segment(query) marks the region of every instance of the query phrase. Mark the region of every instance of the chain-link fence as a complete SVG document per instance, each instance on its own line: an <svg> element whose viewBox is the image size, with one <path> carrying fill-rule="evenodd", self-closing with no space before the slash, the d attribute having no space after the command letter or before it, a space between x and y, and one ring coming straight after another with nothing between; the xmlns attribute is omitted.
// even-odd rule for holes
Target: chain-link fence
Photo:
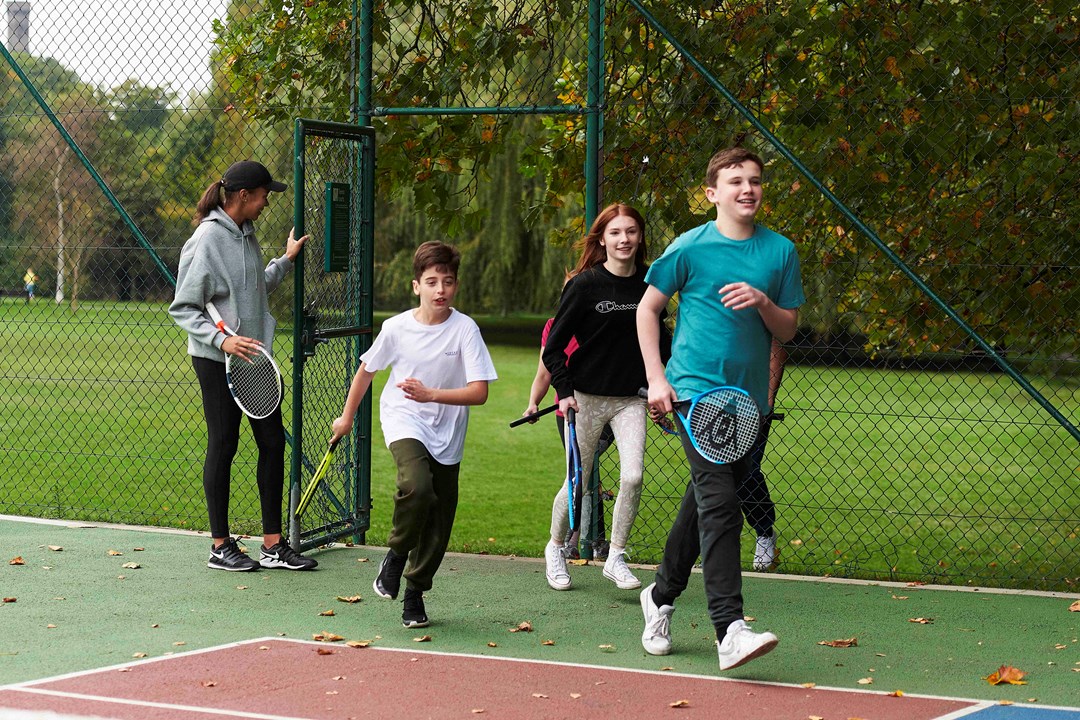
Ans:
<svg viewBox="0 0 1080 720"><path fill-rule="evenodd" d="M1065 3L747 3L681 7L637 0L365 1L170 3L99 10L39 0L7 4L13 18L28 5L29 40L8 33L9 71L3 78L0 190L0 309L0 408L6 513L203 527L205 520L198 477L204 441L194 376L177 349L184 341L163 310L198 192L229 162L251 156L289 178L293 117L372 123L378 136L377 307L400 306L417 237L438 232L463 246L469 312L552 311L570 242L597 207L621 199L646 213L651 254L711 215L700 187L711 152L736 141L756 149L768 161L762 222L797 242L807 298L789 355L763 466L774 503L782 571L1064 589L1080 581L1077 406L1078 230L1078 41L1074 8ZM631 540L633 560L656 560L685 478L680 449L665 436L651 434L641 515ZM266 254L279 253L292 218L280 202L259 219ZM244 532L258 527L256 498L240 493L233 501L234 524ZM284 286L271 298L278 318L291 318L292 292ZM36 298L28 303L23 276L36 276ZM88 173L71 146L78 146L99 174ZM237 462L251 467L254 451L244 446ZM608 452L604 486L618 475ZM755 534L748 528L744 544L749 565Z"/></svg>

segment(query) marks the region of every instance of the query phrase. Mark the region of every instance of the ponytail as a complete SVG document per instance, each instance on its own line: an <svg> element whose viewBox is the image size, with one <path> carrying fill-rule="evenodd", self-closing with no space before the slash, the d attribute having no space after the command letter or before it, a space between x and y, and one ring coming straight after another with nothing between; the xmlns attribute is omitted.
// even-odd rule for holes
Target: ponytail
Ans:
<svg viewBox="0 0 1080 720"><path fill-rule="evenodd" d="M224 185L223 180L218 180L207 187L197 204L195 216L193 220L193 225L199 225L203 219L209 215L211 211L222 206L222 201L221 192Z"/></svg>

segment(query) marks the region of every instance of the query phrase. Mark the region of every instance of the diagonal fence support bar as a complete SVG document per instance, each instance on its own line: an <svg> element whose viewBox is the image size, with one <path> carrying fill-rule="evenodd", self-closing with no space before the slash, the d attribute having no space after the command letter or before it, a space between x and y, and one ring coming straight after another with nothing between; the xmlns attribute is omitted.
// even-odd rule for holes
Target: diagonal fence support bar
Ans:
<svg viewBox="0 0 1080 720"><path fill-rule="evenodd" d="M1080 441L1080 430L1075 426L1019 372L980 335L963 320L951 305L938 296L923 280L920 276L881 240L877 233L864 223L837 197L743 104L662 24L637 0L627 0L647 22L661 34L683 58L699 72L709 85L718 92L786 159L868 239L925 294L959 327L1012 379L1056 421L1070 433L1076 440Z"/></svg>

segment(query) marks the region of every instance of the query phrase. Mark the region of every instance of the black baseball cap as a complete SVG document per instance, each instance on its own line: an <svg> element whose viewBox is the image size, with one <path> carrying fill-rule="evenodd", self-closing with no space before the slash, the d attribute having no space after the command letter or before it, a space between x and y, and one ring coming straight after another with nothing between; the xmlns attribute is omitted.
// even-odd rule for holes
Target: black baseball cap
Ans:
<svg viewBox="0 0 1080 720"><path fill-rule="evenodd" d="M225 172L221 181L225 191L235 191L243 189L264 188L274 192L284 192L287 188L286 184L274 180L266 167L256 161L247 160L233 163Z"/></svg>

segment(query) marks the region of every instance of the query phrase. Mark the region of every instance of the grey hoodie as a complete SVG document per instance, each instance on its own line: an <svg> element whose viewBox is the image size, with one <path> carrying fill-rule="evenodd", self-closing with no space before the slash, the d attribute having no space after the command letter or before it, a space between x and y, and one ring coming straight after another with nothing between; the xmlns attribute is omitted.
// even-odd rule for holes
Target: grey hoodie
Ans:
<svg viewBox="0 0 1080 720"><path fill-rule="evenodd" d="M173 319L188 335L188 353L194 356L223 361L221 347L227 336L217 330L205 310L207 302L213 301L228 327L240 335L257 338L271 354L276 321L269 311L267 295L276 288L293 266L293 262L283 256L273 260L261 270L261 252L251 221L239 227L222 209L213 209L202 221L182 248L174 299L168 310Z"/></svg>

